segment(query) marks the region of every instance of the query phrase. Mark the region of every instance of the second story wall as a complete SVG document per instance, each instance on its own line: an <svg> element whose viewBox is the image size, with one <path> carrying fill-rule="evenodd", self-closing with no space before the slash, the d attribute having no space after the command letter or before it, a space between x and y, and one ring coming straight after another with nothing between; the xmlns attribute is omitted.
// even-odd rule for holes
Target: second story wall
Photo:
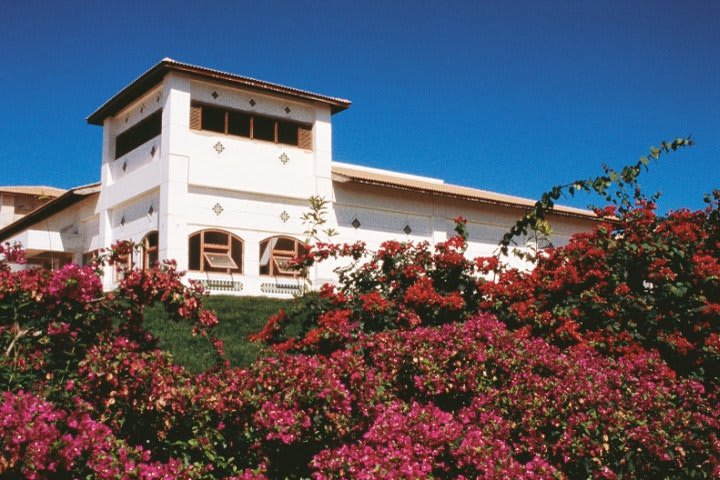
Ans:
<svg viewBox="0 0 720 480"><path fill-rule="evenodd" d="M189 84L189 111L180 135L171 137L172 152L182 153L188 157L188 184L203 187L304 199L321 190L329 191L331 148L330 108L326 106L299 102L245 90L193 80Z"/></svg>

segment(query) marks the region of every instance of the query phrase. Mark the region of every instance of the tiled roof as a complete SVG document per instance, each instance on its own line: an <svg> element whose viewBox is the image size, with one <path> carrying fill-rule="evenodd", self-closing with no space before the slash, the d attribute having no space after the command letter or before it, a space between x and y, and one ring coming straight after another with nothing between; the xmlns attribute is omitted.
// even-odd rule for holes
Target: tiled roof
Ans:
<svg viewBox="0 0 720 480"><path fill-rule="evenodd" d="M526 210L535 205L536 201L530 199L477 189L449 184L435 179L427 179L389 172L350 166L346 164L333 164L332 169L333 180L340 183L350 182L418 192L434 195L450 197L471 201ZM592 211L564 206L557 205L553 208L552 213L565 216L584 218L598 218Z"/></svg>
<svg viewBox="0 0 720 480"><path fill-rule="evenodd" d="M166 57L115 95L87 118L88 123L95 125L102 125L105 118L115 115L132 102L140 97L161 82L166 74L172 71L184 73L197 78L206 79L262 92L324 103L330 106L333 113L347 109L352 104L349 100L316 93L252 78L176 61Z"/></svg>
<svg viewBox="0 0 720 480"><path fill-rule="evenodd" d="M0 186L0 193L7 193L29 195L43 197L57 197L66 192L66 190L58 188L46 186Z"/></svg>

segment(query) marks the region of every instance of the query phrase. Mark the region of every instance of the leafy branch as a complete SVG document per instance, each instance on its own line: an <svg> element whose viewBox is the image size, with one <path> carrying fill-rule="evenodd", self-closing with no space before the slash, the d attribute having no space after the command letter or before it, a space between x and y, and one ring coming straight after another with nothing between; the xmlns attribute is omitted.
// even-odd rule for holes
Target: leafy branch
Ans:
<svg viewBox="0 0 720 480"><path fill-rule="evenodd" d="M576 193L581 192L595 193L608 202L616 206L619 213L623 214L630 210L638 201L645 199L638 185L637 179L643 171L647 171L651 162L659 160L660 156L694 144L693 139L689 136L684 138L678 138L671 142L662 141L659 147L650 147L648 155L641 157L636 163L625 166L619 171L603 164L604 174L590 179L577 180L568 184L555 186L543 194L528 213L516 222L502 238L499 244L499 253L506 256L515 238L527 235L529 231L533 231L543 224L546 213L554 208L556 201L563 197L574 197ZM610 188L615 185L615 189Z"/></svg>
<svg viewBox="0 0 720 480"><path fill-rule="evenodd" d="M321 229L322 226L327 223L328 209L329 201L320 196L314 195L308 198L310 205L309 211L303 213L301 219L306 229L303 233L306 238L306 243L314 242L320 241L320 235L321 233L330 238L339 234L333 227Z"/></svg>

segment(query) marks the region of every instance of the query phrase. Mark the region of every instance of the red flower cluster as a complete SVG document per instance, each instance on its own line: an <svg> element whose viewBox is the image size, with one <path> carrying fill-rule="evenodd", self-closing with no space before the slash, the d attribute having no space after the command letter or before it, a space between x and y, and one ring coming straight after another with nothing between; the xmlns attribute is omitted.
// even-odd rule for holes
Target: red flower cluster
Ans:
<svg viewBox="0 0 720 480"><path fill-rule="evenodd" d="M559 345L584 344L611 354L634 351L639 348L658 349L665 360L680 373L700 376L712 388L717 387L720 358L713 349L703 347L706 338L720 333L720 248L720 192L716 192L714 198L704 211L679 210L664 217L656 216L654 203L643 202L613 223L602 223L591 232L574 236L567 246L548 251L547 256L539 258L537 266L532 272L506 271L494 282L487 282L479 287L486 298L481 307L491 310L513 327L529 326L535 334L546 336Z"/></svg>
<svg viewBox="0 0 720 480"><path fill-rule="evenodd" d="M441 324L460 320L477 311L481 298L477 285L479 273L487 273L478 264L465 258L467 232L464 218L457 217L456 234L433 248L426 242L419 243L390 241L382 243L377 252L369 252L363 243L348 245L334 245L319 243L307 252L301 263L306 267L316 261L331 258L345 258L350 265L336 269L340 280L339 287L324 285L318 295L307 295L279 321L273 316L262 331L250 338L274 344L276 349L286 351L329 352L366 333L395 328L414 328L423 324ZM289 338L283 334L286 327L301 323L302 338Z"/></svg>

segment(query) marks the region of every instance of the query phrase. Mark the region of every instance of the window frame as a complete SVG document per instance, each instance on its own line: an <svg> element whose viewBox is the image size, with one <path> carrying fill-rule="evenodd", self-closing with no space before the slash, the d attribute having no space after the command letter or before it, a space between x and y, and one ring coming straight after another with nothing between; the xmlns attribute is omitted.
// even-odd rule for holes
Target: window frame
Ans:
<svg viewBox="0 0 720 480"><path fill-rule="evenodd" d="M299 256L303 250L307 251L307 246L303 241L293 237L284 235L280 235L267 238L261 241L259 245L259 275L264 276L291 278L296 278L303 275L305 272L287 268L281 265L278 259L282 262L289 261ZM276 248L278 240L289 240L293 242L293 250L280 249ZM276 245L272 245L272 249L265 265L263 263L263 257L266 252L266 248L270 248L274 240ZM263 273L263 267L267 267L267 272ZM262 247L267 244L267 247Z"/></svg>
<svg viewBox="0 0 720 480"><path fill-rule="evenodd" d="M147 233L143 238L141 242L142 264L142 269L147 270L155 264L159 263L159 230L154 230ZM155 263L151 264L149 258L152 253L155 253L156 257ZM149 245L150 237L155 235L155 245Z"/></svg>
<svg viewBox="0 0 720 480"><path fill-rule="evenodd" d="M223 268L235 270L239 268L236 261L232 257L230 252L220 253L222 252L211 252L203 251L202 254L205 260L210 267L214 269L221 269ZM228 266L217 265L216 260L214 257L219 257L218 260L225 259L233 266L228 267Z"/></svg>
<svg viewBox="0 0 720 480"><path fill-rule="evenodd" d="M224 107L216 105L198 102L192 102L191 107L191 129L199 131L207 132L224 135L237 138L243 138L256 141L300 148L307 150L312 150L312 142L302 141L303 136L303 129L312 134L312 124L291 120L284 118L267 115L263 115L252 112ZM203 113L205 108L224 111L224 128L222 132L203 128ZM231 112L249 117L249 135L247 136L230 132L230 124L229 119ZM273 140L255 137L255 121L257 119L273 121ZM295 137L296 143L288 143L280 141L280 124L281 122L295 127L296 133ZM193 114L193 109L199 109L199 113ZM309 142L309 146L305 144Z"/></svg>
<svg viewBox="0 0 720 480"><path fill-rule="evenodd" d="M115 149L114 156L116 160L135 150L146 143L156 138L162 134L162 107L115 136ZM155 127L158 127L156 133L149 137L145 134L140 134L144 128L148 128L151 133L155 131ZM138 143L135 141L124 141L129 138L133 139L133 134L140 137L142 141ZM125 143L133 145L131 148L127 148ZM153 124L157 121L157 125Z"/></svg>
<svg viewBox="0 0 720 480"><path fill-rule="evenodd" d="M191 271L207 273L243 274L244 255L245 255L244 241L239 237L227 231L219 229L206 229L195 232L188 237L188 267ZM217 255L223 255L235 265L235 268L230 268L216 267L212 265L212 260L206 257L206 254ZM206 236L208 233L225 235L228 240L223 244L206 241ZM197 236L200 239L199 244L197 262L193 262L191 243ZM233 241L239 242L239 258L233 258ZM199 269L194 269L190 266L194 263L198 263Z"/></svg>

